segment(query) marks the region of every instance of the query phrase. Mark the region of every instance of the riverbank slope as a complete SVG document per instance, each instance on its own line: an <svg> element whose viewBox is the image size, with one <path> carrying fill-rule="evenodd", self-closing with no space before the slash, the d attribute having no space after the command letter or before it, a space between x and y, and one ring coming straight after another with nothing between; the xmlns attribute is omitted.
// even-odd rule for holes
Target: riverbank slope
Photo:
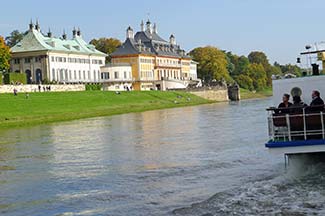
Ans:
<svg viewBox="0 0 325 216"><path fill-rule="evenodd" d="M52 92L30 93L28 98L22 93L15 96L12 94L0 94L0 128L6 128L39 124L62 121L101 116L106 116L125 113L146 111L150 110L167 108L189 106L209 103L213 102L185 92L136 91L128 92L121 92L117 95L115 92L99 91L84 91L82 92Z"/></svg>
<svg viewBox="0 0 325 216"><path fill-rule="evenodd" d="M264 98L272 96L272 88L268 88L260 91L254 92L244 89L241 88L240 91L241 100L249 99L253 99Z"/></svg>

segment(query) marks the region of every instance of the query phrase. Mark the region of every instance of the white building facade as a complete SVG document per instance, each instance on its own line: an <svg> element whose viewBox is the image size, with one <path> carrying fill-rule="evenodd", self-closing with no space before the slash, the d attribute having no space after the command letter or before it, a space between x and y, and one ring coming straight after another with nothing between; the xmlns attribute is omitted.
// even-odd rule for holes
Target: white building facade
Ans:
<svg viewBox="0 0 325 216"><path fill-rule="evenodd" d="M101 67L101 78L103 85L103 90L115 91L132 90L132 84L134 80L132 77L132 68L130 64L108 64L104 66Z"/></svg>
<svg viewBox="0 0 325 216"><path fill-rule="evenodd" d="M94 46L85 42L82 38L80 30L73 30L73 38L69 40L64 33L61 38L54 38L50 31L46 36L42 34L38 23L34 26L31 22L28 32L21 41L11 48L12 57L11 64L11 71L16 72L25 73L27 78L27 83L41 83L45 81L63 83L96 83L101 81L101 76L100 67L105 65L105 60L106 54L96 50Z"/></svg>

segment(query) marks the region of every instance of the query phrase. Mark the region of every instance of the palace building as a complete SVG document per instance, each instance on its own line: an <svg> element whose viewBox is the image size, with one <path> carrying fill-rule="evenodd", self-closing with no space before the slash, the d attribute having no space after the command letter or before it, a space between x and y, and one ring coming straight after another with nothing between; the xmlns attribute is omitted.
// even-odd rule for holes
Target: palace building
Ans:
<svg viewBox="0 0 325 216"><path fill-rule="evenodd" d="M158 35L156 23L152 26L150 21L148 20L145 27L143 21L141 24L141 31L134 34L132 27L128 27L126 31L126 40L116 51L111 54L111 59L112 65L117 64L129 64L132 71L132 78L133 88L136 90L148 90L153 89L157 90L176 89L186 88L190 83L197 82L196 66L196 62L192 61L191 57L176 43L176 39L174 35L169 36L169 41L165 40Z"/></svg>
<svg viewBox="0 0 325 216"><path fill-rule="evenodd" d="M12 56L11 65L11 71L16 72L25 73L27 77L27 83L41 83L45 81L54 81L60 83L92 83L101 81L101 74L100 67L105 65L105 60L106 54L96 50L94 46L85 42L82 38L80 29L72 31L73 35L72 39L68 39L66 34L64 32L61 38L54 37L50 31L45 36L41 31L38 21L35 26L31 21L29 26L29 30L22 40L13 47L11 49Z"/></svg>

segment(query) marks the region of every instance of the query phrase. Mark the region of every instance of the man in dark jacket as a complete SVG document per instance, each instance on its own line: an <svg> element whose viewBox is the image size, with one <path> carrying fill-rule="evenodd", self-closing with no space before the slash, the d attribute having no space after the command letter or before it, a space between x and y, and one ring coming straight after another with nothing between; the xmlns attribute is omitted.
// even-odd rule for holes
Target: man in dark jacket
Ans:
<svg viewBox="0 0 325 216"><path fill-rule="evenodd" d="M308 111L315 112L319 112L324 110L324 101L320 98L320 94L319 91L315 90L313 91L312 92L312 102L310 103L310 107L306 110Z"/></svg>
<svg viewBox="0 0 325 216"><path fill-rule="evenodd" d="M311 101L310 106L315 106L324 105L324 101L320 98L320 92L316 90L315 90L313 91L312 92L312 103Z"/></svg>

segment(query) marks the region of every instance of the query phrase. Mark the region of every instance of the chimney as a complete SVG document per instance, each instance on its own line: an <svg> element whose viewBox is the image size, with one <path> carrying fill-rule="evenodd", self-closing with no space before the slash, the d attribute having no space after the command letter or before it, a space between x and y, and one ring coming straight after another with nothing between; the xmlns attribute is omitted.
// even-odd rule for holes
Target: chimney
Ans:
<svg viewBox="0 0 325 216"><path fill-rule="evenodd" d="M127 29L126 34L126 38L133 39L134 37L133 33L133 29L129 26Z"/></svg>
<svg viewBox="0 0 325 216"><path fill-rule="evenodd" d="M40 31L40 26L38 20L36 20L35 30L36 29L38 31Z"/></svg>
<svg viewBox="0 0 325 216"><path fill-rule="evenodd" d="M79 27L77 31L77 36L81 36L81 31Z"/></svg>
<svg viewBox="0 0 325 216"><path fill-rule="evenodd" d="M49 27L49 30L47 34L48 37L52 38L52 33Z"/></svg>
<svg viewBox="0 0 325 216"><path fill-rule="evenodd" d="M67 36L64 29L63 32L62 39L65 40L67 39Z"/></svg>
<svg viewBox="0 0 325 216"><path fill-rule="evenodd" d="M75 38L77 34L77 32L74 26L72 33L73 33L73 38Z"/></svg>
<svg viewBox="0 0 325 216"><path fill-rule="evenodd" d="M176 40L174 35L172 33L169 39L170 39L170 44L172 45L176 45Z"/></svg>
<svg viewBox="0 0 325 216"><path fill-rule="evenodd" d="M146 23L146 32L147 30L150 34L152 32L151 25L151 23L149 19L148 20Z"/></svg>
<svg viewBox="0 0 325 216"><path fill-rule="evenodd" d="M32 18L29 25L29 29L31 32L34 28L34 25L32 21Z"/></svg>

